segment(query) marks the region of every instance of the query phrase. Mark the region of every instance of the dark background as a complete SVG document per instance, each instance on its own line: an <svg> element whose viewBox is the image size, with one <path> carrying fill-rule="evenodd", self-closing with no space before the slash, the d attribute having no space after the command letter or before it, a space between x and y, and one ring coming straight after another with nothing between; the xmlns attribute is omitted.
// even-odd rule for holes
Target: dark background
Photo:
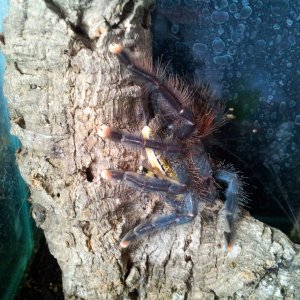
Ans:
<svg viewBox="0 0 300 300"><path fill-rule="evenodd" d="M245 188L251 200L249 207L252 215L266 223L282 230L294 240L299 242L299 231L292 231L295 227L299 229L297 218L300 210L299 198L300 188L300 106L299 31L300 1L276 0L253 1L207 0L198 1L182 0L159 0L153 13L153 50L155 59L161 58L165 63L169 62L170 70L184 77L187 81L209 83L214 93L226 103L227 110L234 118L223 127L215 136L219 145L215 150L219 158L233 164L243 175L247 184Z"/></svg>

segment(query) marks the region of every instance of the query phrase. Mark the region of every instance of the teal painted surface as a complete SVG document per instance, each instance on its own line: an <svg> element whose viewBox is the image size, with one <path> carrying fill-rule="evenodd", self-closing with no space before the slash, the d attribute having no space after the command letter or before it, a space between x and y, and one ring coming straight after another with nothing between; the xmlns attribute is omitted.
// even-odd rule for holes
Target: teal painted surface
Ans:
<svg viewBox="0 0 300 300"><path fill-rule="evenodd" d="M22 278L33 248L32 229L27 200L28 195L25 184L20 175L15 160L15 153L19 145L18 139L9 135L9 118L6 100L3 94L3 85L5 65L5 60L3 55L0 50L0 299L5 300L13 299ZM0 33L3 30L2 25L3 19L7 12L8 8L8 1L4 0L0 0Z"/></svg>

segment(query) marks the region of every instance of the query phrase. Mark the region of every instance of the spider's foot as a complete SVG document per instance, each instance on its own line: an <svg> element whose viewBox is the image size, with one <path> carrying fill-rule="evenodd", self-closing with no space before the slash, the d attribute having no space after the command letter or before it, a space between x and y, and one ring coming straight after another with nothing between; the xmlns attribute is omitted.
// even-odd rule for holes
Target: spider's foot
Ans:
<svg viewBox="0 0 300 300"><path fill-rule="evenodd" d="M122 52L123 50L123 46L121 44L113 43L114 44L110 44L109 47L109 51L114 54L118 54Z"/></svg>
<svg viewBox="0 0 300 300"><path fill-rule="evenodd" d="M110 180L114 179L118 180L122 180L124 176L125 172L121 171L111 170L103 170L101 173L101 177L106 180Z"/></svg>
<svg viewBox="0 0 300 300"><path fill-rule="evenodd" d="M122 139L122 133L109 127L105 125L104 125L98 130L98 134L101 138L106 139L108 139L116 141L121 141Z"/></svg>
<svg viewBox="0 0 300 300"><path fill-rule="evenodd" d="M240 208L246 201L243 190L241 181L236 173L232 171L224 170L217 170L215 174L215 180L226 183L227 187L225 193L225 198L226 198L225 202L223 219L224 229L224 233L225 241L227 246L227 250L230 252L233 247L233 240L235 232L234 231L234 226L239 216L241 210Z"/></svg>
<svg viewBox="0 0 300 300"><path fill-rule="evenodd" d="M193 220L195 216L192 212L186 212L181 214L177 213L166 215L156 217L137 226L128 232L123 238L120 243L120 247L125 248L129 246L131 242L143 235L145 235L157 230L173 225L178 225L187 223Z"/></svg>
<svg viewBox="0 0 300 300"><path fill-rule="evenodd" d="M121 248L126 248L130 245L130 241L126 240L122 240L119 245L120 245Z"/></svg>
<svg viewBox="0 0 300 300"><path fill-rule="evenodd" d="M224 235L226 246L227 251L230 252L232 251L234 244L233 240L232 233L228 232L224 232Z"/></svg>

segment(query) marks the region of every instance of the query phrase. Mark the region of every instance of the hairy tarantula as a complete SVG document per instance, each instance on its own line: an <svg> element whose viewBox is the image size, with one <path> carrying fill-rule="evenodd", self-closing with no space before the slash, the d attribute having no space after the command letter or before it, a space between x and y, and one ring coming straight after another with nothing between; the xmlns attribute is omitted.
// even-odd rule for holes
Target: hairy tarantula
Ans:
<svg viewBox="0 0 300 300"><path fill-rule="evenodd" d="M169 226L187 223L193 220L198 213L200 204L206 202L212 202L216 200L218 182L226 185L224 212L222 216L224 236L228 251L232 248L234 229L234 224L238 217L242 205L245 201L241 180L231 167L215 163L205 151L203 143L203 139L224 123L224 112L221 104L211 93L207 87L190 87L177 77L173 77L167 74L165 68L160 67L154 68L151 63L133 59L121 45L115 43L109 47L110 52L116 55L123 66L127 68L149 91L151 102L154 112L154 116L143 129L143 137L135 136L103 125L99 131L99 135L103 138L144 148L150 164L151 173L137 173L120 170L103 170L101 176L105 179L112 179L121 180L133 187L164 193L166 202L173 208L173 212L165 215L161 215L142 222L127 233L120 242L120 246L125 248L138 237Z"/></svg>

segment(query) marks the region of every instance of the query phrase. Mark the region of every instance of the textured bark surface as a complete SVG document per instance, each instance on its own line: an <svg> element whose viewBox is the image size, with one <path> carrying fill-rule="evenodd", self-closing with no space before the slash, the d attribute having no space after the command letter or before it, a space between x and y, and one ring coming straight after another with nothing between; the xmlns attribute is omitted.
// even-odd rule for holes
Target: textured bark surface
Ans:
<svg viewBox="0 0 300 300"><path fill-rule="evenodd" d="M299 299L300 287L300 247L292 244L284 234L263 224L246 215L239 223L235 246L230 254L225 251L219 220L222 203L218 202L212 207L208 207L190 224L172 228L141 240L130 249L122 250L118 247L120 236L142 218L168 210L156 195L135 191L115 183L105 182L98 178L102 169L117 168L136 170L141 153L101 140L96 133L101 124L111 125L131 132L139 132L142 126L140 88L132 82L130 75L123 71L116 60L107 50L109 43L116 40L139 47L141 55L150 56L151 40L149 25L149 8L152 2L144 0L79 1L73 0L11 0L10 12L5 24L5 46L2 42L7 61L5 92L9 101L12 123L12 133L18 136L22 143L22 148L18 156L19 167L24 178L30 187L33 212L37 225L43 229L51 252L58 261L63 273L63 285L66 299L225 299Z"/></svg>

